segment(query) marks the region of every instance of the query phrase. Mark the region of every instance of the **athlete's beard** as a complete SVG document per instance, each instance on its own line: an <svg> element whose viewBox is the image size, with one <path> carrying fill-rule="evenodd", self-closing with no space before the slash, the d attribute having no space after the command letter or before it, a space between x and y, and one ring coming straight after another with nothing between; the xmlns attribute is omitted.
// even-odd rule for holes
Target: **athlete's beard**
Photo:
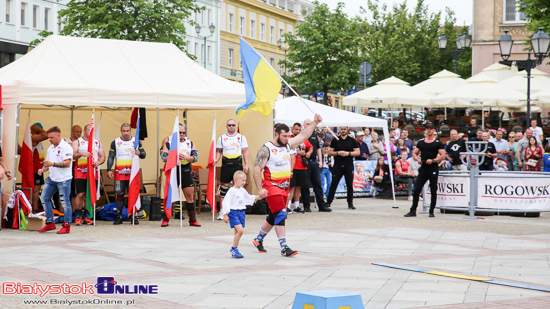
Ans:
<svg viewBox="0 0 550 309"><path fill-rule="evenodd" d="M278 145L283 146L285 146L289 143L287 142L288 143L283 143L280 138L279 136L277 139L277 141Z"/></svg>

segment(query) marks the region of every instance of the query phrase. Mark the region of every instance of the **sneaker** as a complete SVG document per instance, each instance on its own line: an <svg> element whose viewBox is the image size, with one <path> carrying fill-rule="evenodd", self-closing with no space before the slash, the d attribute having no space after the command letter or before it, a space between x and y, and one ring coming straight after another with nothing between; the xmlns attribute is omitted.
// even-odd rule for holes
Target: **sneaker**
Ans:
<svg viewBox="0 0 550 309"><path fill-rule="evenodd" d="M266 253L267 251L263 246L263 241L258 242L255 238L252 243L259 251L261 253Z"/></svg>
<svg viewBox="0 0 550 309"><path fill-rule="evenodd" d="M292 214L292 210L288 207L286 209L287 214Z"/></svg>
<svg viewBox="0 0 550 309"><path fill-rule="evenodd" d="M123 223L121 216L117 216L117 217L114 222L113 224L115 225L119 225Z"/></svg>
<svg viewBox="0 0 550 309"><path fill-rule="evenodd" d="M48 231L57 229L56 228L55 223L48 223L41 229L37 231L41 233Z"/></svg>
<svg viewBox="0 0 550 309"><path fill-rule="evenodd" d="M298 255L298 251L295 251L291 249L287 246L285 246L285 248L281 250L281 254L282 256L291 257L296 255L297 253Z"/></svg>
<svg viewBox="0 0 550 309"><path fill-rule="evenodd" d="M416 217L416 213L411 211L411 212L408 213L403 216L405 217Z"/></svg>
<svg viewBox="0 0 550 309"><path fill-rule="evenodd" d="M293 211L293 212L303 214L305 213L304 210L303 211L300 207L296 207Z"/></svg>
<svg viewBox="0 0 550 309"><path fill-rule="evenodd" d="M231 255L235 258L241 258L245 257L238 251L238 248L231 248L230 251Z"/></svg>
<svg viewBox="0 0 550 309"><path fill-rule="evenodd" d="M88 225L92 225L94 224L92 220L88 218L84 218L83 220L84 224Z"/></svg>
<svg viewBox="0 0 550 309"><path fill-rule="evenodd" d="M77 217L75 220L75 226L81 226L82 224L82 219L81 217Z"/></svg>
<svg viewBox="0 0 550 309"><path fill-rule="evenodd" d="M223 220L224 218L223 214L220 212L217 218L217 220Z"/></svg>
<svg viewBox="0 0 550 309"><path fill-rule="evenodd" d="M57 230L57 234L66 234L70 233L70 224L68 222L64 222L66 223L63 223L62 227L58 232Z"/></svg>
<svg viewBox="0 0 550 309"><path fill-rule="evenodd" d="M169 225L169 221L167 220L163 220L162 225L161 223L161 227L168 227Z"/></svg>

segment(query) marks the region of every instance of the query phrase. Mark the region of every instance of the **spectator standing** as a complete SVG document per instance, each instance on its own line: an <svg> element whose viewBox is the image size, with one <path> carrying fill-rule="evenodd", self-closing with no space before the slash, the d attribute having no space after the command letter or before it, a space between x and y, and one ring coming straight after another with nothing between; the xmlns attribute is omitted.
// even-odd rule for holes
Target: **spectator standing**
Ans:
<svg viewBox="0 0 550 309"><path fill-rule="evenodd" d="M535 136L531 136L529 139L529 146L525 149L524 153L525 165L525 171L540 172L540 160L542 159L543 155L542 147L538 145L537 141Z"/></svg>
<svg viewBox="0 0 550 309"><path fill-rule="evenodd" d="M292 170L290 184L287 209L287 213L290 214L293 212L298 213L304 213L304 211L299 207L301 188L308 185L307 169L308 163L308 159L311 155L313 151L313 147L307 139L295 149L295 162ZM302 130L302 125L299 123L295 123L292 128L292 134L291 138L300 134ZM293 203L294 207L291 207Z"/></svg>
<svg viewBox="0 0 550 309"><path fill-rule="evenodd" d="M515 159L514 150L513 148L516 142L516 133L513 131L511 131L508 136L508 141L509 151L507 156L507 160L508 170L513 170L514 161Z"/></svg>
<svg viewBox="0 0 550 309"><path fill-rule="evenodd" d="M378 159L381 155L385 155L386 153L384 149L383 143L378 140L378 133L374 132L372 132L371 137L372 137L372 141L368 144L369 152L370 156L369 157L370 160L378 160Z"/></svg>
<svg viewBox="0 0 550 309"><path fill-rule="evenodd" d="M369 151L368 146L364 140L364 132L360 131L357 133L357 137L356 140L358 144L360 151L360 155L355 158L355 160L367 160L369 157Z"/></svg>
<svg viewBox="0 0 550 309"><path fill-rule="evenodd" d="M44 147L42 141L48 140L48 134L43 128L42 124L37 122L30 127L31 132L33 159L34 185L32 200L33 211L38 210L39 206L40 190L44 182L44 178L42 174L38 175L38 170L43 168L43 162L45 159L45 154Z"/></svg>
<svg viewBox="0 0 550 309"><path fill-rule="evenodd" d="M331 143L328 153L329 155L334 156L334 165L332 171L332 176L333 180L329 192L327 199L327 205L331 204L334 198L336 188L342 177L344 175L347 191L347 201L349 209L356 209L353 204L353 174L354 170L353 163L353 157L359 156L360 152L359 147L356 140L350 137L347 133L348 128L344 126L341 126L339 132L339 140L334 139Z"/></svg>
<svg viewBox="0 0 550 309"><path fill-rule="evenodd" d="M408 138L408 134L409 134L408 130L403 130L401 133L401 137L404 139L405 145L408 148L409 152L409 157L412 152L414 147L414 144L412 140Z"/></svg>
<svg viewBox="0 0 550 309"><path fill-rule="evenodd" d="M313 148L313 151L311 155L308 159L307 173L309 182L313 188L315 196L315 200L320 211L327 212L332 211L327 207L325 205L325 201L323 197L323 192L321 182L320 170L322 166L322 161L321 150L317 136L313 128L311 135L308 139ZM311 212L310 203L310 195L309 186L306 185L301 188L301 193L303 201L304 211L307 212ZM306 130L312 123L311 119L306 119L303 126L303 130Z"/></svg>
<svg viewBox="0 0 550 309"><path fill-rule="evenodd" d="M534 136L531 128L527 128L529 129L526 129L524 137L520 140L519 139L518 144L516 152L516 159L517 157L519 167L523 170L524 170L525 161L525 157L524 153L525 149L529 146L529 142L530 138Z"/></svg>
<svg viewBox="0 0 550 309"><path fill-rule="evenodd" d="M530 128L533 132L533 136L536 138L537 142L538 145L542 145L542 142L544 139L543 131L541 127L537 126L537 120L535 119L531 119L531 126Z"/></svg>
<svg viewBox="0 0 550 309"><path fill-rule="evenodd" d="M364 142L368 144L369 143L372 141L372 137L370 135L370 129L368 127L364 127L363 129L364 135Z"/></svg>
<svg viewBox="0 0 550 309"><path fill-rule="evenodd" d="M495 146L495 148L497 152L497 157L502 159L507 162L509 158L510 147L508 142L504 139L503 138L503 133L501 130L497 130L495 134L495 139L491 141Z"/></svg>
<svg viewBox="0 0 550 309"><path fill-rule="evenodd" d="M545 153L543 156L543 160L544 170L542 171L546 172L550 172L550 145L547 144L545 147Z"/></svg>
<svg viewBox="0 0 550 309"><path fill-rule="evenodd" d="M513 171L521 171L522 169L522 167L518 164L523 160L519 158L517 155L518 151L521 152L521 148L520 150L518 150L519 144L519 140L520 142L523 138L523 133L521 132L516 132L516 134L514 144L512 148L513 154L514 152L513 158L513 162L512 167L513 165Z"/></svg>
<svg viewBox="0 0 550 309"><path fill-rule="evenodd" d="M450 135L451 139L447 142L446 149L446 158L450 161L452 170L460 170L464 171L467 170L467 166L462 162L460 152L467 152L466 144L464 140L458 137L458 132L454 129L450 131Z"/></svg>
<svg viewBox="0 0 550 309"><path fill-rule="evenodd" d="M467 131L467 133L470 139L471 140L477 136L477 130L480 129L475 118L472 118L470 121L470 126L468 126Z"/></svg>
<svg viewBox="0 0 550 309"><path fill-rule="evenodd" d="M328 192L332 182L332 169L333 157L327 154L330 147L329 148L330 145L325 143L322 148L322 154L323 166L321 170L321 179L323 191L324 198L328 197Z"/></svg>
<svg viewBox="0 0 550 309"><path fill-rule="evenodd" d="M492 171L494 167L493 165L493 161L497 156L497 152L495 146L492 142L489 142L489 133L483 131L482 136L482 141L488 142L487 143L487 150L485 154L485 157L482 164L479 166L479 170L490 171Z"/></svg>
<svg viewBox="0 0 550 309"><path fill-rule="evenodd" d="M401 129L399 127L399 120L394 118L393 123L392 129L393 128L395 132L395 136L399 137L401 134Z"/></svg>

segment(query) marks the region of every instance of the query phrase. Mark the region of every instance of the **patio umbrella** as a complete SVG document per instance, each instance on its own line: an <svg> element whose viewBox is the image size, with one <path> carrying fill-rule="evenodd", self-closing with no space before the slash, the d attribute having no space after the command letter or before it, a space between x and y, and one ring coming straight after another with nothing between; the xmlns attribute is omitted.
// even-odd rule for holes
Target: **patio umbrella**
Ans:
<svg viewBox="0 0 550 309"><path fill-rule="evenodd" d="M531 95L535 94L546 89L550 89L550 78L548 74L542 71L536 69L532 69L531 74L531 78L530 85ZM513 76L504 80L500 81L500 84L520 92L526 97L527 91L527 73L525 70L517 73Z"/></svg>
<svg viewBox="0 0 550 309"><path fill-rule="evenodd" d="M444 70L432 75L426 80L412 87L433 96L439 95L444 92L461 86L465 84L465 80L461 78L458 74L453 73L444 69ZM445 119L447 119L447 109L445 106ZM432 106L434 106L433 103L432 101Z"/></svg>
<svg viewBox="0 0 550 309"><path fill-rule="evenodd" d="M399 108L422 107L428 107L431 103L431 96L423 92L412 87L406 82L393 76L384 80L377 82L375 86L371 87L343 98L343 105L348 106L356 106L374 108Z"/></svg>
<svg viewBox="0 0 550 309"><path fill-rule="evenodd" d="M517 72L517 70L512 70L511 67L498 63L495 63L485 68L479 73L475 75L468 79L467 80L471 79L478 76L478 75L485 76L495 79L498 81L501 81L514 76Z"/></svg>

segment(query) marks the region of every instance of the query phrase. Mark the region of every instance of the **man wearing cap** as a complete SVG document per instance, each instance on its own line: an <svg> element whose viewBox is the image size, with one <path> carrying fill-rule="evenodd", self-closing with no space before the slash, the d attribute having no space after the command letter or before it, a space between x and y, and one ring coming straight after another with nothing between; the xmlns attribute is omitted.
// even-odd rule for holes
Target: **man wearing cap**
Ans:
<svg viewBox="0 0 550 309"><path fill-rule="evenodd" d="M364 137L365 135L363 131L359 131L357 134L357 136L356 140L359 147L360 153L360 155L356 157L355 156L355 160L366 160L368 159L370 154L369 151L367 143L364 142Z"/></svg>
<svg viewBox="0 0 550 309"><path fill-rule="evenodd" d="M429 213L429 217L434 217L434 211L437 199L437 186L439 169L438 167L438 163L445 159L445 153L444 144L437 140L435 134L435 128L433 124L429 123L425 125L425 138L420 140L417 144L417 146L413 151L412 156L414 160L421 164L416 181L414 185L413 202L409 212L403 216L408 217L416 217L416 210L418 205L420 193L428 180L430 182L431 200ZM422 158L418 157L421 152Z"/></svg>

